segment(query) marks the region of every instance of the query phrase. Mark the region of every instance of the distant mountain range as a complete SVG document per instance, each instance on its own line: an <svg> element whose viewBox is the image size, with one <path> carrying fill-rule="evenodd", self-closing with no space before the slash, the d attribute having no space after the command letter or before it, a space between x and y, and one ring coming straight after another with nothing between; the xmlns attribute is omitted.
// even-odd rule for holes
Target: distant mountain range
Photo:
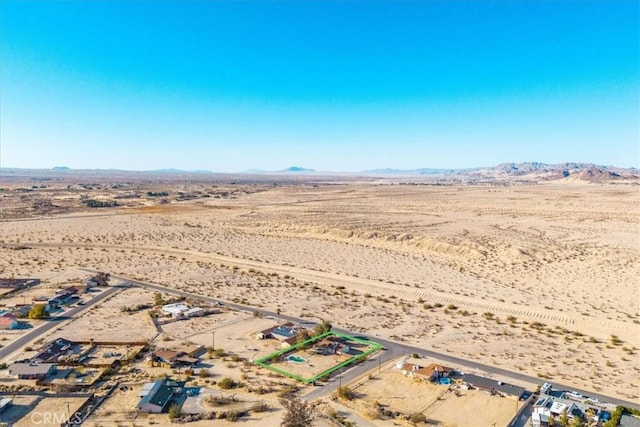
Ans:
<svg viewBox="0 0 640 427"><path fill-rule="evenodd" d="M537 181L552 181L556 180L573 181L600 182L640 180L640 169L634 167L630 168L571 162L555 164L549 164L538 162L523 162L521 163L502 163L495 166L455 169L434 168L402 169L389 168L368 170L357 172L321 171L297 166L292 166L281 170L271 171L252 169L233 174L223 174L205 170L190 171L172 168L147 171L129 171L112 169L98 170L86 170L73 169L63 166L56 166L48 171L58 173L89 173L95 175L102 173L107 174L127 173L138 174L172 174L179 175L202 174L233 175L299 175L365 177L393 178L406 177L432 177L438 179L488 180L513 179ZM21 169L2 168L3 173L8 174Z"/></svg>
<svg viewBox="0 0 640 427"><path fill-rule="evenodd" d="M524 162L520 163L503 163L490 167L482 167L459 169L439 169L425 168L409 170L393 169L380 169L360 172L361 174L375 176L423 176L427 175L438 176L452 176L482 178L495 178L519 177L524 179L547 180L558 180L600 182L606 181L636 179L640 178L640 171L636 168L623 168L612 166L597 165L589 163L579 163L571 162L556 164L549 164L538 162Z"/></svg>
<svg viewBox="0 0 640 427"><path fill-rule="evenodd" d="M254 174L267 174L290 173L316 173L317 171L313 169L305 168L297 166L292 166L282 170L273 171L269 171L258 169L250 169L243 172L243 173Z"/></svg>

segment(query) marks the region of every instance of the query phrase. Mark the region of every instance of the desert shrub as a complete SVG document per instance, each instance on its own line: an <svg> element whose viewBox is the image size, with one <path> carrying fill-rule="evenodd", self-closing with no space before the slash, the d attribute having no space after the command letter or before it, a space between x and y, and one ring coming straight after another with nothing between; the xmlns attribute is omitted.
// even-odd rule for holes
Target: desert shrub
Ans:
<svg viewBox="0 0 640 427"><path fill-rule="evenodd" d="M409 421L414 424L425 423L427 420L426 416L422 413L418 412L414 413L409 416Z"/></svg>
<svg viewBox="0 0 640 427"><path fill-rule="evenodd" d="M220 358L225 356L225 352L224 349L220 348L216 349L210 348L209 351L209 356L211 357L215 357Z"/></svg>
<svg viewBox="0 0 640 427"><path fill-rule="evenodd" d="M231 389L236 387L237 383L232 379L228 377L223 378L218 384L218 386L222 389Z"/></svg>
<svg viewBox="0 0 640 427"><path fill-rule="evenodd" d="M227 421L233 422L237 421L240 417L240 414L236 411L227 411L226 413L226 417Z"/></svg>
<svg viewBox="0 0 640 427"><path fill-rule="evenodd" d="M305 427L313 424L312 423L314 418L314 410L311 404L294 397L290 399L282 399L280 402L285 410L285 412L281 424L282 427Z"/></svg>
<svg viewBox="0 0 640 427"><path fill-rule="evenodd" d="M269 410L269 405L262 401L259 401L252 406L251 411L257 413L265 412Z"/></svg>
<svg viewBox="0 0 640 427"><path fill-rule="evenodd" d="M178 405L174 404L172 404L169 409L168 413L169 419L173 421L175 419L180 415L181 411L180 407Z"/></svg>
<svg viewBox="0 0 640 427"><path fill-rule="evenodd" d="M352 401L355 397L354 393L349 387L345 386L338 387L337 394L340 399Z"/></svg>

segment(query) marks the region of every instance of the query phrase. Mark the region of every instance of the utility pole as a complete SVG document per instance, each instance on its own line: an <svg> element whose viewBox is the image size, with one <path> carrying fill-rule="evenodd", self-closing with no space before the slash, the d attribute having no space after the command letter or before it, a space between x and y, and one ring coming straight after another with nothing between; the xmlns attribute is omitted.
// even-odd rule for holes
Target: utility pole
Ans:
<svg viewBox="0 0 640 427"><path fill-rule="evenodd" d="M212 350L215 350L215 332L213 329L212 334Z"/></svg>
<svg viewBox="0 0 640 427"><path fill-rule="evenodd" d="M379 369L379 373L381 373L381 362L380 355L381 357L381 353L379 350L378 355L378 361Z"/></svg>

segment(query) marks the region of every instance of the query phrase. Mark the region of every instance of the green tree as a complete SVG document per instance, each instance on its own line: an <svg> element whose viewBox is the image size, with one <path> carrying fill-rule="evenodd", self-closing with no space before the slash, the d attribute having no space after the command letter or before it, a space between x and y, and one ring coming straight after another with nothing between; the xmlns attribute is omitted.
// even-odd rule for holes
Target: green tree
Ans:
<svg viewBox="0 0 640 427"><path fill-rule="evenodd" d="M31 308L28 314L29 319L46 319L50 317L50 314L46 308L46 304L34 304Z"/></svg>
<svg viewBox="0 0 640 427"><path fill-rule="evenodd" d="M625 413L625 408L622 406L617 406L615 410L613 411L611 415L611 419L604 424L604 427L617 427L623 414Z"/></svg>
<svg viewBox="0 0 640 427"><path fill-rule="evenodd" d="M326 320L323 320L321 324L317 325L314 329L314 335L320 335L327 332L331 331L332 327L331 323Z"/></svg>
<svg viewBox="0 0 640 427"><path fill-rule="evenodd" d="M586 421L589 422L594 418L596 414L596 410L593 408L588 408L586 412L585 413Z"/></svg>
<svg viewBox="0 0 640 427"><path fill-rule="evenodd" d="M281 423L281 427L307 427L313 424L312 423L314 418L314 411L312 406L308 403L296 397L292 397L287 399L281 399L280 402L285 410L285 413Z"/></svg>
<svg viewBox="0 0 640 427"><path fill-rule="evenodd" d="M96 282L97 282L99 286L108 286L108 284L110 280L110 273L100 272L95 276Z"/></svg>
<svg viewBox="0 0 640 427"><path fill-rule="evenodd" d="M312 337L308 330L304 329L302 329L299 333L297 337L297 343L300 343L312 338Z"/></svg>
<svg viewBox="0 0 640 427"><path fill-rule="evenodd" d="M565 408L560 416L559 421L560 426L563 427L568 427L569 425L569 421L567 411Z"/></svg>
<svg viewBox="0 0 640 427"><path fill-rule="evenodd" d="M584 422L580 417L576 416L570 421L569 426L572 427L584 427Z"/></svg>
<svg viewBox="0 0 640 427"><path fill-rule="evenodd" d="M160 292L155 292L154 295L154 305L158 307L165 305L165 302Z"/></svg>

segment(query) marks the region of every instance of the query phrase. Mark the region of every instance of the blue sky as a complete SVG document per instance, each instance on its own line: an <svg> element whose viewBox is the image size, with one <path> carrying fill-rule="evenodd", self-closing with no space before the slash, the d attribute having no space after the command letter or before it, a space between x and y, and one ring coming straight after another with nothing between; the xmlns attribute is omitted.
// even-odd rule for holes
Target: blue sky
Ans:
<svg viewBox="0 0 640 427"><path fill-rule="evenodd" d="M166 168L199 169L230 172L256 168L278 170L295 164L320 170L352 171L388 167L402 168L483 166L512 161L580 161L640 167L640 7L637 1L484 2L356 1L134 1L45 2L2 0L0 7L0 166L46 168L63 165L75 168L113 168L139 170Z"/></svg>

